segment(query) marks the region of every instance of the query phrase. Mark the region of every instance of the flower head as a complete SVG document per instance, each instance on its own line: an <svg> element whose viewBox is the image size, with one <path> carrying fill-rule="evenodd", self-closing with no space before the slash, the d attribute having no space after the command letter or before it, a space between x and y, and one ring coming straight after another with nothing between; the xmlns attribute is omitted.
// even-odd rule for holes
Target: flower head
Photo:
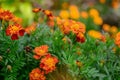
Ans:
<svg viewBox="0 0 120 80"><path fill-rule="evenodd" d="M11 36L11 39L14 40L18 39L19 36L23 36L25 31L22 27L22 26L18 24L13 24L15 25L9 25L6 30L6 34L7 36Z"/></svg>
<svg viewBox="0 0 120 80"><path fill-rule="evenodd" d="M12 19L14 15L9 11L7 10L0 9L0 19L3 20L8 21Z"/></svg>
<svg viewBox="0 0 120 80"><path fill-rule="evenodd" d="M59 16L60 14L60 17L64 19L68 19L69 17L69 12L66 10L61 10Z"/></svg>
<svg viewBox="0 0 120 80"><path fill-rule="evenodd" d="M115 44L119 46L120 48L120 33L119 31L116 35L115 40Z"/></svg>
<svg viewBox="0 0 120 80"><path fill-rule="evenodd" d="M47 45L44 45L37 47L32 51L35 53L34 58L36 59L40 59L40 57L46 55L48 51L48 46Z"/></svg>
<svg viewBox="0 0 120 80"><path fill-rule="evenodd" d="M41 8L34 8L32 11L35 13L42 11L41 10Z"/></svg>
<svg viewBox="0 0 120 80"><path fill-rule="evenodd" d="M45 80L47 78L44 76L44 72L39 69L40 68L36 68L32 70L29 75L30 80Z"/></svg>
<svg viewBox="0 0 120 80"><path fill-rule="evenodd" d="M31 25L25 28L25 32L28 34L29 34L36 30L36 23L32 23Z"/></svg>
<svg viewBox="0 0 120 80"><path fill-rule="evenodd" d="M52 56L49 54L48 54L43 58L41 59L40 68L41 68L46 71L46 74L50 72L51 72L56 69L56 63L58 63L58 59L57 58Z"/></svg>
<svg viewBox="0 0 120 80"><path fill-rule="evenodd" d="M73 19L79 19L80 16L78 8L76 5L72 5L69 7L70 13L70 17Z"/></svg>

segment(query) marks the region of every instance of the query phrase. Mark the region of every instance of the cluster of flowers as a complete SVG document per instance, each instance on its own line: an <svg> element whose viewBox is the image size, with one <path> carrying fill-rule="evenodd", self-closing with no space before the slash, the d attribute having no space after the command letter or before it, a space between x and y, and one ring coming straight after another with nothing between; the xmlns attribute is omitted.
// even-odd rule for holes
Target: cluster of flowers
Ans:
<svg viewBox="0 0 120 80"><path fill-rule="evenodd" d="M58 63L58 59L50 54L48 51L48 46L47 45L43 45L38 47L37 47L32 51L35 53L34 57L36 60L40 60L40 64L39 68L37 68L33 69L29 75L30 76L30 80L45 80L46 79L45 74L47 74L55 70L56 68L56 64Z"/></svg>
<svg viewBox="0 0 120 80"><path fill-rule="evenodd" d="M69 8L69 10L63 9L65 10L61 10L59 16L63 19L70 19L68 18L75 19L79 19L81 17L86 19L87 18L90 16L92 19L93 17L93 21L96 25L100 25L104 22L103 21L98 11L99 10L97 10L93 8L88 11L89 12L83 11L79 11L78 7L75 5L70 5Z"/></svg>
<svg viewBox="0 0 120 80"><path fill-rule="evenodd" d="M10 11L6 10L3 10L1 7L0 10L0 20L3 21L2 23L6 21L7 22L9 22L9 24L7 28L6 29L6 34L7 36L11 36L12 41L13 40L16 40L20 37L18 36L23 36L25 32L25 30L20 24L22 20L20 19L22 18L19 18L13 15ZM3 27L3 26L2 25L2 27Z"/></svg>
<svg viewBox="0 0 120 80"><path fill-rule="evenodd" d="M85 42L85 38L84 35L86 28L84 24L80 22L77 22L73 20L66 20L58 18L57 19L57 23L59 26L59 27L64 34L69 34L71 32L75 34L76 35L76 39L77 41L82 43Z"/></svg>
<svg viewBox="0 0 120 80"><path fill-rule="evenodd" d="M58 27L59 25L60 30L65 34L70 34L68 33L72 32L76 35L76 39L77 41L82 43L86 41L85 40L84 34L86 29L84 24L80 22L77 22L73 20L64 19L60 19L59 17L52 16L54 15L49 11L47 10L43 10L40 8L37 8L33 9L33 12L38 12L42 10L43 13L48 17L49 21L48 20L49 25L48 23L49 26L54 26L56 20ZM74 5L73 7L69 8L71 9L75 7Z"/></svg>

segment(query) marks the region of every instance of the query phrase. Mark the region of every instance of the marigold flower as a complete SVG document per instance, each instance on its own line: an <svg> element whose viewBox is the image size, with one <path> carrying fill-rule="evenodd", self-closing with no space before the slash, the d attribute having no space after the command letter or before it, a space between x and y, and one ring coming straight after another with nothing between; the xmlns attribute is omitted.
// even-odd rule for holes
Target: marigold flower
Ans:
<svg viewBox="0 0 120 80"><path fill-rule="evenodd" d="M102 25L103 21L101 17L99 16L96 17L95 16L93 20L96 25Z"/></svg>
<svg viewBox="0 0 120 80"><path fill-rule="evenodd" d="M81 17L86 18L84 19L88 18L88 13L84 11L80 12Z"/></svg>
<svg viewBox="0 0 120 80"><path fill-rule="evenodd" d="M3 20L8 21L12 19L14 15L9 11L7 9L6 11L1 9L0 12L0 19Z"/></svg>
<svg viewBox="0 0 120 80"><path fill-rule="evenodd" d="M120 5L119 0L113 0L112 3L112 7L115 9L119 8L119 3Z"/></svg>
<svg viewBox="0 0 120 80"><path fill-rule="evenodd" d="M101 39L102 35L99 31L94 30L90 30L89 32L88 30L88 35L94 38Z"/></svg>
<svg viewBox="0 0 120 80"><path fill-rule="evenodd" d="M51 11L47 10L43 10L43 12L46 16L50 18L51 17L53 17L53 15Z"/></svg>
<svg viewBox="0 0 120 80"><path fill-rule="evenodd" d="M99 0L100 3L104 4L106 1L107 0Z"/></svg>
<svg viewBox="0 0 120 80"><path fill-rule="evenodd" d="M94 17L99 16L99 13L97 9L90 9L89 14L90 16L94 18Z"/></svg>
<svg viewBox="0 0 120 80"><path fill-rule="evenodd" d="M34 58L36 59L40 59L40 57L46 55L48 51L48 46L47 45L44 45L37 47L32 51L35 53Z"/></svg>
<svg viewBox="0 0 120 80"><path fill-rule="evenodd" d="M46 74L50 72L51 72L56 69L56 63L58 63L58 59L57 58L52 56L49 54L48 54L43 58L41 59L40 68L41 68L46 71Z"/></svg>
<svg viewBox="0 0 120 80"><path fill-rule="evenodd" d="M37 24L36 23L32 23L31 25L25 28L25 32L28 34L29 34L35 31L36 30L36 26Z"/></svg>
<svg viewBox="0 0 120 80"><path fill-rule="evenodd" d="M113 34L118 32L118 28L116 26L112 26L110 29L110 32L113 33Z"/></svg>
<svg viewBox="0 0 120 80"><path fill-rule="evenodd" d="M42 71L38 68L36 68L32 70L29 75L29 79L32 80L46 80L46 78L43 71Z"/></svg>
<svg viewBox="0 0 120 80"><path fill-rule="evenodd" d="M41 8L34 8L32 11L35 13L42 11L41 10Z"/></svg>
<svg viewBox="0 0 120 80"><path fill-rule="evenodd" d="M61 10L59 15L61 15L59 16L63 19L68 19L69 17L69 12L66 10Z"/></svg>
<svg viewBox="0 0 120 80"><path fill-rule="evenodd" d="M79 19L80 16L78 8L76 5L72 5L69 7L70 13L70 17L73 19Z"/></svg>
<svg viewBox="0 0 120 80"><path fill-rule="evenodd" d="M115 40L115 44L119 46L120 48L120 33L119 31L116 35Z"/></svg>
<svg viewBox="0 0 120 80"><path fill-rule="evenodd" d="M12 40L16 40L20 37L17 36L23 36L25 31L22 27L22 26L18 24L16 24L8 26L6 30L6 34L7 36L11 36L11 37Z"/></svg>
<svg viewBox="0 0 120 80"><path fill-rule="evenodd" d="M15 23L20 24L22 23L22 19L18 17L14 16L11 20L12 21Z"/></svg>
<svg viewBox="0 0 120 80"><path fill-rule="evenodd" d="M102 27L104 31L109 32L110 30L110 25L106 24L102 24L104 25Z"/></svg>

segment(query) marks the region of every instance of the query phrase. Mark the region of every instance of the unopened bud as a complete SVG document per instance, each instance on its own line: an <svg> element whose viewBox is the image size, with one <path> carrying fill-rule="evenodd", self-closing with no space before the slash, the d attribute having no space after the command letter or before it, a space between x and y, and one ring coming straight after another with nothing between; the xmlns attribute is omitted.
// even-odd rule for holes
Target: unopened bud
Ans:
<svg viewBox="0 0 120 80"><path fill-rule="evenodd" d="M2 61L3 57L1 55L0 57L0 61Z"/></svg>
<svg viewBox="0 0 120 80"><path fill-rule="evenodd" d="M10 72L12 70L12 66L11 65L7 65L7 68Z"/></svg>

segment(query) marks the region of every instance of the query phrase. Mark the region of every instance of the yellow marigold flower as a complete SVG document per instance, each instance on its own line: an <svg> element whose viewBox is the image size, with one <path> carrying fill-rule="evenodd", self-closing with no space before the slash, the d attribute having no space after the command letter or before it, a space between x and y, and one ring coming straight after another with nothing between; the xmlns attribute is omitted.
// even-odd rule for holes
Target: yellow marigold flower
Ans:
<svg viewBox="0 0 120 80"><path fill-rule="evenodd" d="M113 33L117 33L118 32L118 28L116 26L112 26L110 29L110 32Z"/></svg>
<svg viewBox="0 0 120 80"><path fill-rule="evenodd" d="M61 10L59 16L60 14L60 17L64 19L68 19L69 17L69 12L66 10Z"/></svg>
<svg viewBox="0 0 120 80"><path fill-rule="evenodd" d="M57 58L52 56L49 54L48 54L43 58L41 59L40 68L41 68L46 71L46 74L50 72L51 72L56 69L56 64L58 63L58 59Z"/></svg>
<svg viewBox="0 0 120 80"><path fill-rule="evenodd" d="M81 11L83 12L80 12L81 17L86 18L84 19L88 18L88 13L85 11Z"/></svg>
<svg viewBox="0 0 120 80"><path fill-rule="evenodd" d="M94 19L93 20L96 25L102 25L103 21L101 17L99 15L98 17L94 17Z"/></svg>
<svg viewBox="0 0 120 80"><path fill-rule="evenodd" d="M46 80L46 78L43 71L42 71L38 68L36 68L32 70L29 75L29 79L32 80Z"/></svg>
<svg viewBox="0 0 120 80"><path fill-rule="evenodd" d="M37 24L36 23L32 23L31 25L25 28L25 32L28 34L29 34L34 31L36 30L36 26Z"/></svg>
<svg viewBox="0 0 120 80"><path fill-rule="evenodd" d="M89 32L88 30L88 35L94 38L101 39L102 35L99 31L94 30L90 30Z"/></svg>
<svg viewBox="0 0 120 80"><path fill-rule="evenodd" d="M102 24L104 25L102 27L104 31L109 32L110 30L110 25L106 24Z"/></svg>
<svg viewBox="0 0 120 80"><path fill-rule="evenodd" d="M106 1L107 0L99 0L100 3L104 4Z"/></svg>
<svg viewBox="0 0 120 80"><path fill-rule="evenodd" d="M80 16L78 8L76 5L71 5L69 8L70 13L70 17L73 19L79 19Z"/></svg>
<svg viewBox="0 0 120 80"><path fill-rule="evenodd" d="M90 9L89 14L90 16L94 18L94 17L99 16L99 13L97 9Z"/></svg>
<svg viewBox="0 0 120 80"><path fill-rule="evenodd" d="M36 59L40 59L40 57L46 55L48 51L48 46L47 45L43 45L38 47L37 47L32 51L37 55L34 55L35 60Z"/></svg>
<svg viewBox="0 0 120 80"><path fill-rule="evenodd" d="M115 44L119 46L120 48L120 33L119 31L116 35L115 40Z"/></svg>

